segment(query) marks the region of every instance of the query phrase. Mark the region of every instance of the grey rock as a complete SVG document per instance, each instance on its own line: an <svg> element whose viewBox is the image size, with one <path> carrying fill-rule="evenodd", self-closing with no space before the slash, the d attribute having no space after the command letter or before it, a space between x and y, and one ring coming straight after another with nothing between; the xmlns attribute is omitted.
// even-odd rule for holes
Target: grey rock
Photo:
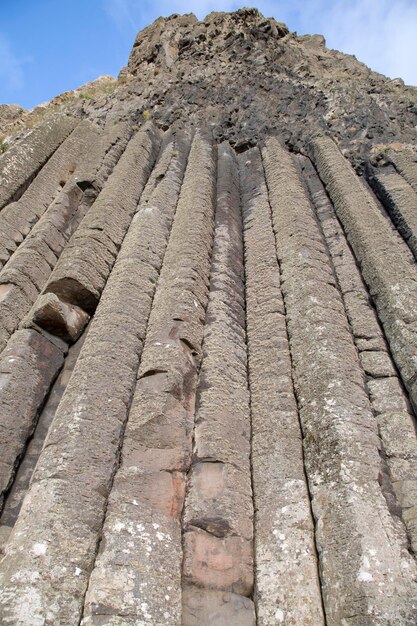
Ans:
<svg viewBox="0 0 417 626"><path fill-rule="evenodd" d="M24 451L27 442L35 427L39 411L54 380L63 364L64 356L62 351L34 330L22 330L16 332L1 357L0 366L0 389L1 397L0 420L0 468L0 505L2 505L4 495L11 483L18 460Z"/></svg>
<svg viewBox="0 0 417 626"><path fill-rule="evenodd" d="M19 142L10 147L0 159L0 209L10 202L19 198L41 168L75 127L78 123L75 118L64 115L56 115L50 117L30 132Z"/></svg>
<svg viewBox="0 0 417 626"><path fill-rule="evenodd" d="M366 392L357 354L339 291L335 284L333 270L309 200L291 156L279 144L276 139L267 140L263 155L270 198L278 259L280 263L296 389L304 438L305 463L315 520L324 605L327 620L333 623L356 623L351 615L359 616L363 624L379 623L388 625L401 614L406 625L416 619L415 599L417 591L414 580L415 562L404 549L405 533L393 519L378 482L380 463L377 423Z"/></svg>

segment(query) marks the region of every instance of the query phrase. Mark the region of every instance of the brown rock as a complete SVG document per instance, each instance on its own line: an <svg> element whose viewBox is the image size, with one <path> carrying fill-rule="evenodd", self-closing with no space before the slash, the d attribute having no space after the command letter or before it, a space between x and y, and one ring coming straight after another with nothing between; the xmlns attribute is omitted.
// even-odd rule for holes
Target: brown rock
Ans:
<svg viewBox="0 0 417 626"><path fill-rule="evenodd" d="M102 550L91 575L84 611L84 619L87 624L93 623L97 600L109 607L115 623L126 614L151 623L178 624L181 619L182 528L180 523L185 493L185 474L190 464L197 369L200 358L211 249L213 206L214 162L211 144L198 132L193 141L179 199L170 189L173 182L178 194L182 171L177 170L178 162L171 156L174 166L167 178L154 178L144 196L150 198L132 225L132 232L149 223L150 229L145 229L147 244L138 253L148 258L148 275L153 267L152 241L160 252L159 263L161 263L168 233L166 228L153 230L159 210L170 225L177 197L178 204L150 315L136 389L125 433L120 467L116 475L103 530ZM131 522L126 526L129 537L128 545L117 529L127 516ZM185 153L181 150L180 164L185 167ZM122 570L118 566L120 555L125 559ZM126 266L126 281L130 280L131 274ZM167 145L166 156L173 150ZM150 292L156 287L154 278ZM166 492L167 500L159 496Z"/></svg>
<svg viewBox="0 0 417 626"><path fill-rule="evenodd" d="M236 536L218 537L200 529L196 529L185 532L184 559L184 577L187 582L201 587L229 591L246 596L250 596L253 588L252 542Z"/></svg>
<svg viewBox="0 0 417 626"><path fill-rule="evenodd" d="M186 586L182 595L183 607L182 622L183 626L230 626L234 624L241 626L255 626L256 622L254 606L253 602L248 598L232 593L222 591L204 590L197 587L190 586Z"/></svg>
<svg viewBox="0 0 417 626"><path fill-rule="evenodd" d="M99 196L70 241L49 280L45 290L56 294L63 300L79 306L90 313L94 311L136 208L141 194L155 162L160 142L160 133L151 124L132 138Z"/></svg>
<svg viewBox="0 0 417 626"><path fill-rule="evenodd" d="M246 300L249 379L251 398L252 432L251 451L253 486L256 509L254 531L257 621L266 626L277 621L279 616L297 625L324 624L322 602L310 501L303 460L302 436L292 377L292 367L279 267L277 261L268 194L260 152L255 148L239 156L241 176L246 270Z"/></svg>
<svg viewBox="0 0 417 626"><path fill-rule="evenodd" d="M417 591L414 574L415 563L403 550L406 533L393 517L378 481L381 469L378 427L365 387L363 375L340 293L335 282L332 266L310 202L291 155L282 148L276 139L270 139L263 151L264 162L271 204L277 254L281 269L294 374L304 438L305 465L312 497L312 507L316 522L316 538L319 549L319 564L323 590L323 599L327 620L335 623L342 622L355 613L367 614L367 623L377 620L387 624L401 612L406 623L411 623L416 614L414 600ZM356 197L349 195L349 203Z"/></svg>
<svg viewBox="0 0 417 626"><path fill-rule="evenodd" d="M62 301L55 294L47 293L39 297L25 322L25 326L29 327L32 322L50 333L56 335L66 341L75 342L80 335L89 319L89 315L79 307Z"/></svg>

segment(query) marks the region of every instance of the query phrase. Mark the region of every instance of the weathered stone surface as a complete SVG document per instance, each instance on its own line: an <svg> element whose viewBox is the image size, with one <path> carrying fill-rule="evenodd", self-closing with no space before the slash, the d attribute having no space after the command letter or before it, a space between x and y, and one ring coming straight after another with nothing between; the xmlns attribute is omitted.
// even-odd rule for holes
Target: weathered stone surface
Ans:
<svg viewBox="0 0 417 626"><path fill-rule="evenodd" d="M328 138L319 138L312 143L312 151L318 171L327 188L339 218L342 223L362 270L363 277L368 286L389 343L393 357L414 405L417 406L417 389L414 384L417 373L417 341L415 332L417 299L417 285L415 270L406 249L400 246L390 227L380 213L374 199L354 173L333 142Z"/></svg>
<svg viewBox="0 0 417 626"><path fill-rule="evenodd" d="M62 301L54 294L48 293L40 296L24 322L24 327L31 327L33 324L61 338L65 341L72 342L76 341L82 332L89 319L89 315L81 308Z"/></svg>
<svg viewBox="0 0 417 626"><path fill-rule="evenodd" d="M233 464L215 462L197 463L193 466L189 480L187 498L184 520L185 528L202 528L217 537L225 537L231 535L241 537L251 542L253 538L253 517L249 466L244 466L236 468ZM187 544L187 533L184 540Z"/></svg>
<svg viewBox="0 0 417 626"><path fill-rule="evenodd" d="M380 198L388 212L393 222L407 243L416 259L417 257L417 195L411 186L398 174L394 171L378 170L367 167L367 178L378 197Z"/></svg>
<svg viewBox="0 0 417 626"><path fill-rule="evenodd" d="M169 241L151 312L136 390L125 433L120 466L115 478L104 527L101 550L92 573L85 603L84 623L95 624L93 616L98 605L107 607L106 612L115 620L127 614L139 623L178 625L181 619L181 569L182 563L181 518L185 492L185 474L190 466L197 370L201 357L205 308L207 304L214 207L215 162L211 144L198 132L194 139Z"/></svg>
<svg viewBox="0 0 417 626"><path fill-rule="evenodd" d="M378 378L396 376L396 372L392 360L385 351L378 352L370 351L360 351L360 361L365 374L373 378Z"/></svg>
<svg viewBox="0 0 417 626"><path fill-rule="evenodd" d="M30 111L0 106L0 176L7 159L25 145L26 126L58 109L82 121L58 147L16 159L16 180L6 184L10 199L0 212L0 351L0 470L6 486L0 528L0 622L6 626L181 626L196 624L255 626L414 626L417 620L417 449L416 420L403 381L417 407L416 259L411 251L416 223L417 89L372 73L354 58L328 49L321 35L297 37L286 26L249 8L230 14L214 12L201 22L194 15L163 17L138 36L127 67L117 79L105 77ZM88 330L68 351L91 314ZM365 167L371 187L359 177Z"/></svg>
<svg viewBox="0 0 417 626"><path fill-rule="evenodd" d="M150 114L160 128L166 129L178 121L183 125L198 125L202 120L212 126L216 141L228 141L240 150L254 145L271 134L278 134L292 146L303 149L313 133L324 132L336 138L355 164L361 166L364 158L382 151L385 156L390 143L400 149L415 144L417 133L417 88L372 71L354 57L328 48L320 35L299 36L274 18L263 16L256 8L246 8L232 13L212 12L201 22L193 15L174 15L158 19L137 36L127 67L123 68L117 81L107 77L53 99L49 104L22 115L20 124L11 122L3 127L2 133L12 134L39 112L44 114L59 107L67 112L97 121L128 119L140 125Z"/></svg>
<svg viewBox="0 0 417 626"><path fill-rule="evenodd" d="M141 209L124 242L63 399L59 406L18 519L6 548L6 557L0 569L2 588L0 615L6 624L15 621L16 615L21 615L21 624L32 625L34 620L49 620L56 624L66 625L81 618L83 601L90 573L96 557L96 550L110 489L117 464L120 441L134 389L139 361L158 271L154 266L156 254L148 251L156 231L163 231L155 241L161 264L169 228L169 209L163 214L167 195L160 195L161 218L156 210ZM175 204L174 185L179 192L181 165L184 160L184 153L177 159L169 152L171 163L169 179L172 183L164 191L173 195L173 206L167 203L172 213ZM28 572L43 571L36 581L33 594L27 595L25 577L17 581L12 574L20 568ZM31 547L48 545L47 551L41 554ZM35 535L26 531L35 522L37 529ZM82 507L74 507L74 502L82 501ZM28 542L27 547L21 550L22 543Z"/></svg>
<svg viewBox="0 0 417 626"><path fill-rule="evenodd" d="M62 190L56 199L36 224L0 273L0 284L9 285L15 285L21 289L11 291L0 304L0 326L7 328L9 335L18 327L20 321L35 301L46 282L62 251L84 215L94 200L94 196L87 191L82 191L76 183L69 181ZM9 325L5 320L5 315L4 311L6 307L15 311L15 325ZM5 346L3 339L0 343L0 350Z"/></svg>
<svg viewBox="0 0 417 626"><path fill-rule="evenodd" d="M124 151L132 135L133 131L130 124L124 122L114 123L110 121L105 127L97 139L90 146L89 152L83 156L74 173L74 181L84 190L91 187L98 193L103 187L105 183Z"/></svg>
<svg viewBox="0 0 417 626"><path fill-rule="evenodd" d="M160 133L151 125L149 125L132 138L101 193L67 246L46 287L45 291L55 293L62 299L77 305L90 313L94 311L114 262L154 163L160 142Z"/></svg>
<svg viewBox="0 0 417 626"><path fill-rule="evenodd" d="M20 116L21 114L25 112L24 108L18 105L0 104L0 125L5 124L9 121L14 120Z"/></svg>
<svg viewBox="0 0 417 626"><path fill-rule="evenodd" d="M295 386L297 394L304 437L305 466L312 498L312 507L316 522L316 536L326 619L331 623L360 624L389 624L393 621L411 625L416 618L416 563L405 548L405 532L393 519L379 484L380 462L378 429L365 388L356 350L326 249L310 203L291 157L275 139L267 141L263 155L270 198L278 259L280 263L284 301L286 307Z"/></svg>
<svg viewBox="0 0 417 626"><path fill-rule="evenodd" d="M413 145L417 136L417 89L371 71L354 57L327 48L320 36L299 37L276 19L263 16L256 8L246 8L230 13L212 12L201 22L193 15L175 15L157 20L137 36L127 67L123 68L117 88L104 102L100 96L70 108L99 120L112 115L130 115L139 124L143 114L152 116L156 123L165 129L178 120L184 125L200 123L201 119L212 126L215 139L219 142L226 140L240 151L255 145L271 134L278 134L292 146L303 149L313 133L324 132L336 138L355 164L361 165L371 150L376 152L395 142L399 148L405 144Z"/></svg>
<svg viewBox="0 0 417 626"><path fill-rule="evenodd" d="M184 559L183 568L185 580L190 584L194 584L198 586L221 590L227 590L248 597L252 592L254 580L252 547L251 543L238 536L231 535L223 537L217 537L206 531L197 528L186 532L186 541L184 547Z"/></svg>
<svg viewBox="0 0 417 626"><path fill-rule="evenodd" d="M379 435L381 439L381 475L379 479L392 514L401 518L406 528L410 544L415 552L416 540L416 525L414 519L416 514L417 470L417 444L414 418L405 393L389 354L389 350L375 311L352 252L343 234L342 228L323 186L309 160L303 158L302 163L307 183L330 253L355 342L358 349L360 362L366 376L366 385L373 411L377 419ZM370 340L378 340L378 350L369 349L369 345L363 344L364 335ZM404 480L407 484L408 492L406 498L403 490Z"/></svg>
<svg viewBox="0 0 417 626"><path fill-rule="evenodd" d="M221 144L218 151L217 201L209 296L203 346L203 357L197 394L196 423L194 434L194 462L187 480L187 494L183 519L184 579L206 589L215 588L250 596L253 589L253 510L250 465L250 413L247 377L243 274L243 252L241 219L239 201L239 184L236 157L228 145Z"/></svg>
<svg viewBox="0 0 417 626"><path fill-rule="evenodd" d="M82 140L79 147L79 161L71 166L71 174L68 181L61 181L63 188L36 224L10 260L0 274L0 282L6 283L20 280L32 282L38 291L43 288L57 259L89 209L128 142L131 132L126 124L111 125L102 133L97 136L97 129L91 125L82 127ZM41 256L49 255L47 259L50 269L44 266L40 273L36 272L37 268L30 261L40 250ZM27 307L33 303L33 298L28 296Z"/></svg>
<svg viewBox="0 0 417 626"><path fill-rule="evenodd" d="M21 330L14 334L0 360L0 499L2 506L4 495L11 483L18 460L24 450L28 439L34 430L39 411L51 386L63 363L63 352L34 330Z"/></svg>
<svg viewBox="0 0 417 626"><path fill-rule="evenodd" d="M52 387L45 404L41 409L39 415L33 435L28 441L25 453L17 469L14 480L5 500L3 511L0 517L0 536L4 541L0 540L0 553L4 553L4 547L17 518L25 495L29 487L30 481L47 435L49 429L60 401L66 388L85 338L85 334L70 348L58 377Z"/></svg>
<svg viewBox="0 0 417 626"><path fill-rule="evenodd" d="M10 147L0 160L0 209L10 202L19 198L45 163L76 126L78 121L74 118L64 115L56 115L50 117L31 131L19 142Z"/></svg>
<svg viewBox="0 0 417 626"><path fill-rule="evenodd" d="M232 593L222 591L204 590L197 587L187 586L183 591L183 605L182 626L230 626L233 624L239 624L239 626L255 626L256 622L253 602L248 598Z"/></svg>
<svg viewBox="0 0 417 626"><path fill-rule="evenodd" d="M247 380L245 321L243 274L243 249L239 194L239 182L235 155L228 145L222 143L219 147L218 162L217 199L209 300L206 314L202 364L200 374L196 417L194 453L196 463L207 461L233 465L240 468L249 480L250 473L250 423L249 394ZM244 486L250 499L250 481Z"/></svg>
<svg viewBox="0 0 417 626"><path fill-rule="evenodd" d="M283 300L280 288L280 275L276 255L269 201L259 149L253 149L239 156L243 207L246 281L246 306L252 425L252 460L255 507L255 595L258 623L267 626L278 622L280 615L283 623L318 626L324 623L310 500L304 472L302 441L297 405L293 390L291 364Z"/></svg>
<svg viewBox="0 0 417 626"><path fill-rule="evenodd" d="M100 133L99 127L87 120L79 123L70 135L54 153L19 200L4 207L0 214L0 257L3 266L22 241L28 234L76 171L78 165L88 153L90 146L98 140Z"/></svg>
<svg viewBox="0 0 417 626"><path fill-rule="evenodd" d="M415 154L410 151L391 151L389 155L389 159L394 165L397 170L411 186L416 194L417 192L417 159Z"/></svg>

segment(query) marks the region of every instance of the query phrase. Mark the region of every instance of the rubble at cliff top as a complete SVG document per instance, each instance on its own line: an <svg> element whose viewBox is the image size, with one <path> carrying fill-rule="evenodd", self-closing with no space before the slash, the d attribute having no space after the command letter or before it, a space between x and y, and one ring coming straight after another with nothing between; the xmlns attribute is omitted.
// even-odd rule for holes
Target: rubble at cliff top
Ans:
<svg viewBox="0 0 417 626"><path fill-rule="evenodd" d="M201 22L192 14L160 18L138 34L126 67L121 70L118 80L103 79L57 97L48 104L10 119L0 115L1 135L12 134L27 123L31 125L52 110L60 110L101 123L110 120L133 121L139 125L150 116L160 128L165 129L174 123L198 125L202 123L210 127L217 141L227 140L240 152L270 134L276 134L291 147L302 152L312 135L323 131L337 140L344 151L356 165L376 146L375 153L394 142L401 145L414 143L417 136L417 87L405 86L401 79L392 80L370 70L353 56L328 49L322 36L291 33L285 24L263 16L255 9L242 9L234 13L211 13Z"/></svg>

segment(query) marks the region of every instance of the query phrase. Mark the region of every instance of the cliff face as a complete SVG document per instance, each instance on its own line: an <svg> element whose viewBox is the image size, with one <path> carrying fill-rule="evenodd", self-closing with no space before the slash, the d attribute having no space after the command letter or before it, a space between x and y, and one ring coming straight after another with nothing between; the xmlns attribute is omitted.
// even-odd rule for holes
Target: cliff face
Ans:
<svg viewBox="0 0 417 626"><path fill-rule="evenodd" d="M390 80L370 70L351 56L326 48L324 38L319 35L298 37L283 24L263 17L256 9L243 9L232 14L212 13L201 23L193 14L161 18L137 35L127 66L120 73L119 81L91 84L58 98L49 105L101 122L110 118L143 123L142 114L151 115L158 126L165 129L177 121L183 124L205 124L211 127L216 141L228 140L239 151L272 133L299 150L303 150L310 137L321 130L334 137L354 162L359 164L374 144L415 143L417 135L417 88L405 86L400 79ZM40 108L34 116L45 113Z"/></svg>
<svg viewBox="0 0 417 626"><path fill-rule="evenodd" d="M239 151L272 133L277 133L291 145L302 147L310 136L319 130L325 130L342 141L343 146L362 153L373 142L385 143L394 140L410 143L416 139L417 111L417 88L404 88L400 81L391 81L369 69L353 57L326 48L324 38L318 35L298 37L283 24L263 17L258 10L240 10L233 14L211 14L201 23L192 15L161 19L138 35L127 66L121 75L133 81L127 92L143 100L143 106L152 111L157 122L168 127L176 120L203 120L212 126L216 139L231 141Z"/></svg>
<svg viewBox="0 0 417 626"><path fill-rule="evenodd" d="M138 35L128 63L117 82L105 77L32 113L2 108L5 128L22 128L0 159L0 552L0 623L22 626L414 626L417 621L417 331L417 158L413 148L415 115L411 101L415 92L375 74L350 57L325 49L321 36L297 38L285 26L251 9L231 14L211 14L203 23L188 15L161 19Z"/></svg>

